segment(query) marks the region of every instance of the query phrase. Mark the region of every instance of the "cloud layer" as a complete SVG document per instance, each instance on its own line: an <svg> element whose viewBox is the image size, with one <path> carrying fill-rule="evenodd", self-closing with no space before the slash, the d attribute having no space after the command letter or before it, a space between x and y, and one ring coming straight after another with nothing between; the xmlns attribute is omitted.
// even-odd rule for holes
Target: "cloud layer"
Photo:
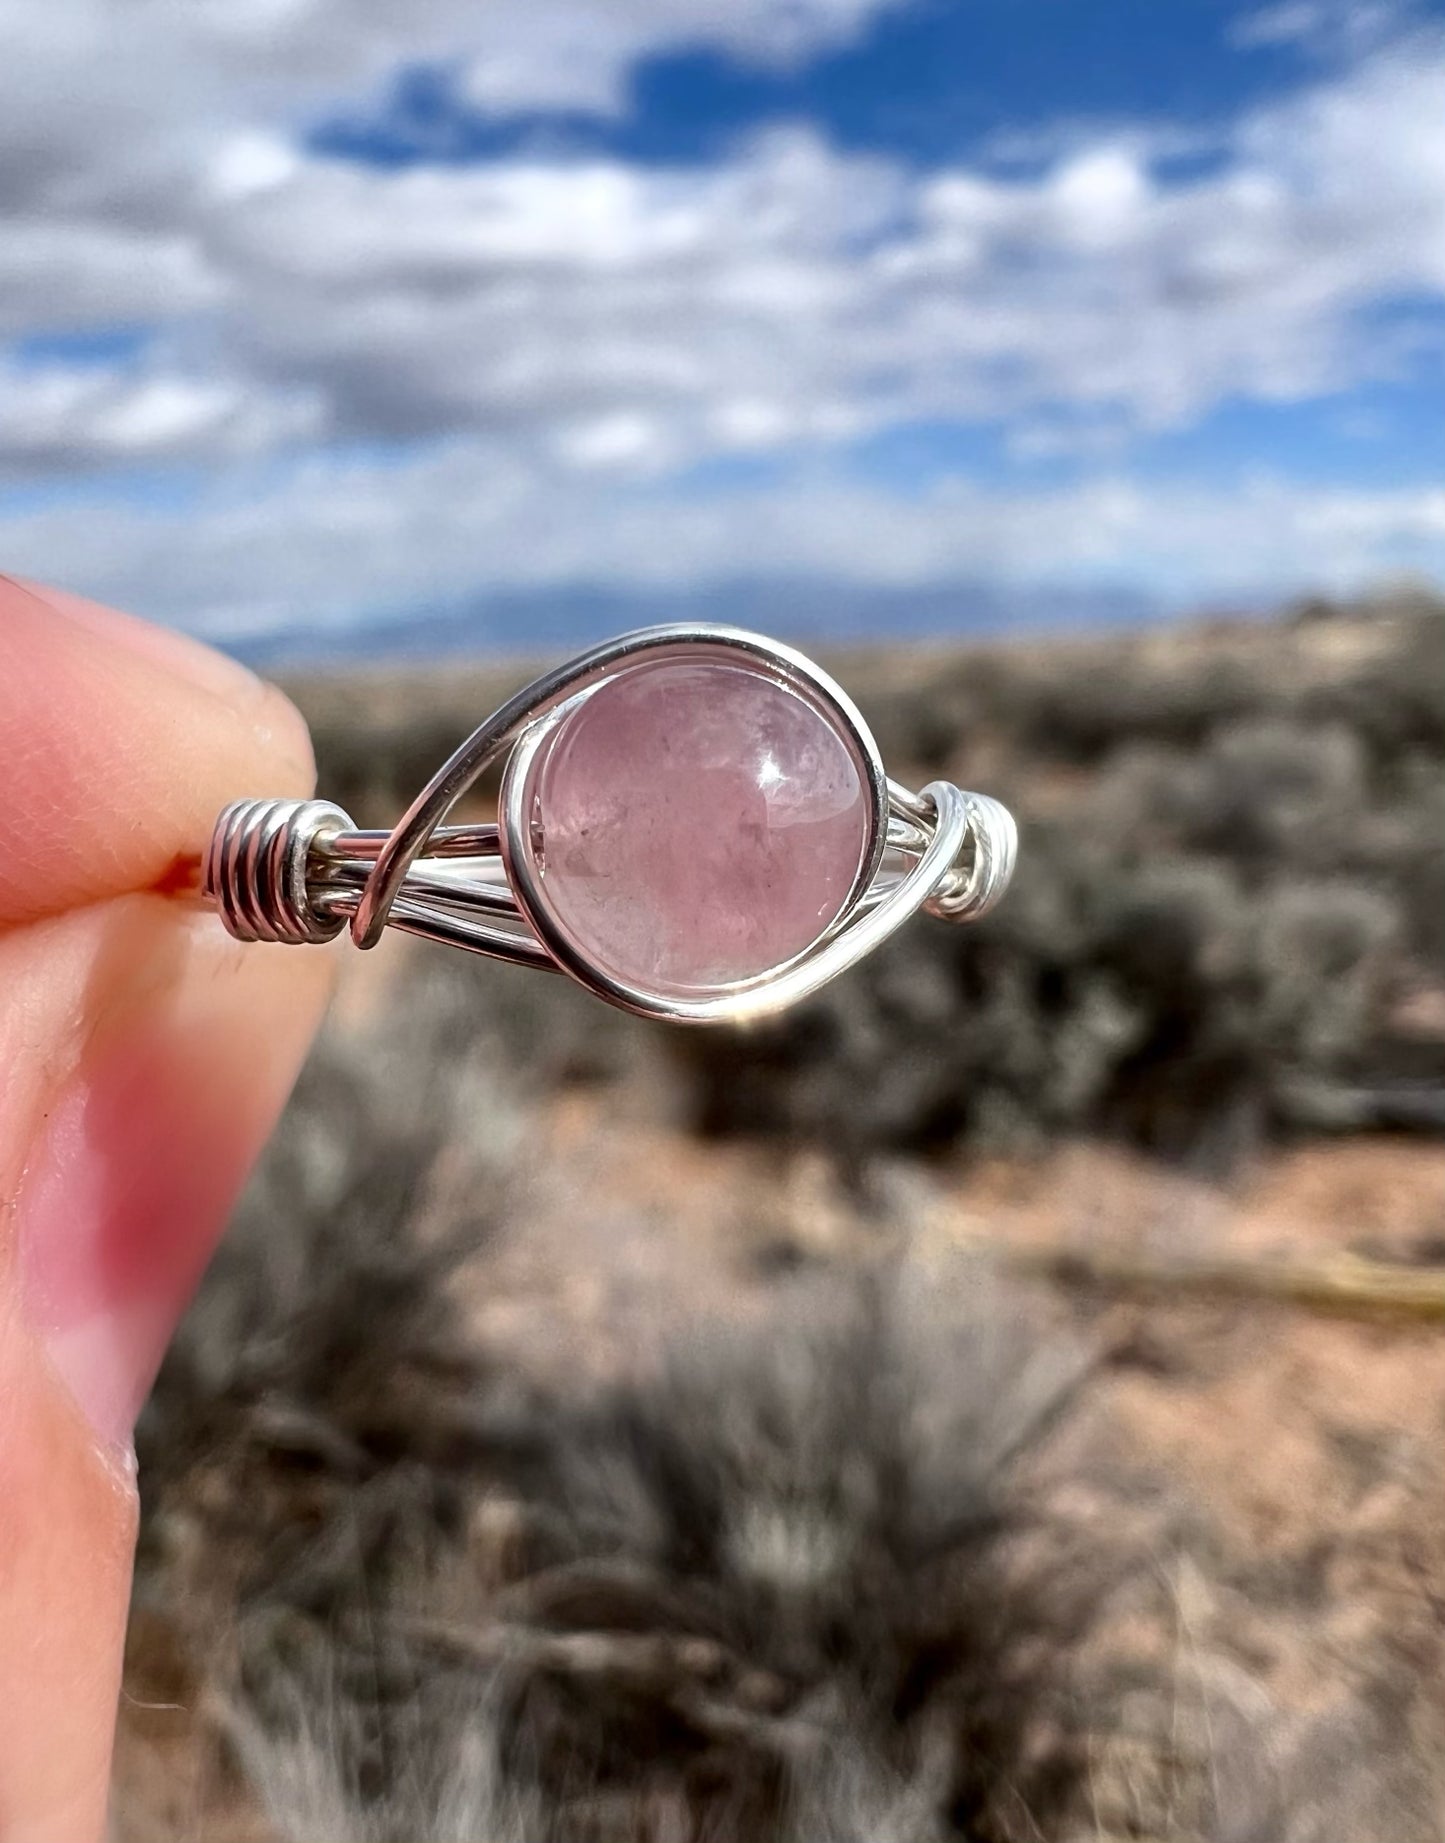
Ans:
<svg viewBox="0 0 1445 1843"><path fill-rule="evenodd" d="M490 0L487 6L391 0L134 0L122 30L110 0L0 0L0 41L25 47L0 67L0 336L20 343L0 365L0 480L36 484L159 466L204 468L214 484L184 511L142 510L104 529L78 504L0 513L0 551L42 572L69 558L91 586L221 623L300 603L364 610L495 581L692 579L753 565L881 580L1036 567L1127 570L1167 587L1219 581L1222 552L1239 582L1366 571L1414 546L1427 561L1442 540L1440 503L1429 492L1311 495L1284 485L1146 493L1128 482L1130 442L1194 425L1231 401L1301 402L1438 368L1445 252L1445 41L1426 33L1389 46L1242 120L1185 163L1161 136L1085 133L1021 174L982 164L940 170L840 152L804 125L755 137L716 165L682 169L518 155L475 165L382 170L310 153L299 128L325 98L375 89L404 55L452 58L465 91L486 110L622 106L625 75L642 51L703 41L756 61L797 59L859 31L880 1ZM840 474L836 458L865 437L921 421L1005 426L1016 454L1102 455L1103 474L1064 488L992 492L945 480L906 499ZM677 484L700 465L763 458L784 470L771 491L691 495ZM86 351L84 334L122 324L137 334L119 355Z"/></svg>
<svg viewBox="0 0 1445 1843"><path fill-rule="evenodd" d="M363 617L454 606L481 589L533 591L594 584L687 594L718 582L804 579L902 591L948 585L1145 584L1165 595L1227 596L1302 582L1348 586L1403 558L1437 569L1445 562L1445 488L1322 491L1265 479L1229 488L1144 485L1119 474L1052 489L1002 491L949 479L906 497L824 474L724 495L598 490L581 477L521 470L505 446L467 441L384 468L364 461L313 460L266 487L247 480L178 506L131 508L119 543L114 522L78 505L35 508L0 523L0 541L20 573L54 575L56 558L94 593L226 639L254 642L298 628L340 631Z"/></svg>

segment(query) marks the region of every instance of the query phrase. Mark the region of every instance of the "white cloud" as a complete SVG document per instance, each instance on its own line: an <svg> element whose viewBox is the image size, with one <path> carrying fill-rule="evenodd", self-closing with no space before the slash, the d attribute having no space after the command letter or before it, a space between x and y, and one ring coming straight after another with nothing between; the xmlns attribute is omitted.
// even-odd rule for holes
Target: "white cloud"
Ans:
<svg viewBox="0 0 1445 1843"><path fill-rule="evenodd" d="M0 0L0 336L40 325L184 313L233 288L241 313L251 276L227 262L228 216L257 193L293 185L324 204L327 178L300 155L295 138L305 123L326 108L375 96L404 64L435 60L464 65L477 98L493 111L578 106L620 108L627 71L645 53L707 44L762 63L785 63L849 38L892 0L596 0L184 0L44 0ZM383 185L372 198L363 240L404 237L404 226L373 221L394 199Z"/></svg>
<svg viewBox="0 0 1445 1843"><path fill-rule="evenodd" d="M53 368L0 372L0 394L9 424L8 440L0 440L0 472L37 474L61 469L79 444L93 457L119 463L151 463L202 446L216 455L252 454L270 447L280 438L304 435L313 420L303 399L270 399L230 382L161 375L114 376L101 370Z"/></svg>
<svg viewBox="0 0 1445 1843"><path fill-rule="evenodd" d="M122 227L39 209L32 214L8 219L0 212L0 340L42 328L49 330L139 321L203 310L219 298L224 284L207 259L200 242L189 231L164 228Z"/></svg>
<svg viewBox="0 0 1445 1843"><path fill-rule="evenodd" d="M0 138L0 334L131 321L159 328L144 357L112 368L0 368L0 472L31 478L187 458L214 471L215 491L187 515L128 513L122 527L59 508L0 520L0 555L194 621L267 618L282 607L387 606L532 577L692 581L749 568L937 581L946 571L1129 570L1160 581L1349 576L1439 539L1439 504L1429 495L1330 496L1255 486L1236 499L1104 481L1029 499L944 484L911 503L842 486L821 461L836 445L913 418L1005 421L1019 452L1119 452L1138 433L1188 426L1231 398L1285 402L1411 373L1414 334L1380 331L1374 308L1400 298L1445 303L1445 40L1420 33L1239 122L1206 166L1179 177L1176 140L1081 130L1030 171L1007 177L985 162L930 172L834 149L805 128L769 133L707 168L667 169L517 155L479 166L380 171L308 154L294 130L321 102L374 89L405 55L458 59L486 107L614 106L641 51L706 41L756 60L784 61L853 34L886 0L409 0L131 0L0 0ZM718 455L791 455L792 485L745 500L659 492L669 472ZM327 444L371 453L364 462L327 459ZM376 450L411 443L417 451L383 466Z"/></svg>
<svg viewBox="0 0 1445 1843"><path fill-rule="evenodd" d="M1237 490L1160 485L1117 474L1051 490L1004 490L945 480L909 499L825 473L720 497L599 485L590 475L529 472L495 444L468 442L384 469L359 461L314 461L265 483L234 481L185 506L129 510L124 521L70 503L0 516L0 553L16 573L41 575L222 638L334 624L466 600L482 587L506 591L602 584L677 595L738 579L812 578L865 588L917 589L963 582L1128 584L1173 601L1314 586L1351 588L1405 566L1445 572L1445 488L1378 491L1313 490L1262 477Z"/></svg>
<svg viewBox="0 0 1445 1843"><path fill-rule="evenodd" d="M1371 328L1368 309L1400 295L1445 299L1445 43L1423 37L1241 123L1219 163L1197 179L1161 177L1143 140L1110 137L1075 146L1041 173L1016 179L964 167L928 174L831 149L806 130L771 133L712 168L675 170L516 157L482 165L382 171L310 156L254 123L217 136L180 178L165 137L104 173L74 161L68 180L30 170L38 203L16 212L0 244L0 297L12 318L161 318L175 394L207 388L249 393L261 407L252 421L285 436L295 423L274 406L303 396L325 434L370 440L489 431L587 467L678 464L729 449L837 439L915 415L1015 419L1024 428L1104 421L1123 432L1186 426L1229 397L1293 400L1400 373L1411 353ZM73 469L114 459L78 392L69 440L48 409L45 443L25 427L24 398L0 426L0 456L51 451ZM197 455L231 451L231 422L198 414L174 434ZM856 16L861 0L799 13L818 30ZM290 30L316 32L318 7L296 3ZM640 31L647 7L625 14Z"/></svg>
<svg viewBox="0 0 1445 1843"><path fill-rule="evenodd" d="M621 107L628 73L640 56L708 46L761 65L785 66L855 37L874 16L903 0L615 0L183 0L130 0L122 9L111 0L0 0L0 42L5 45L0 143L7 180L43 180L52 195L118 195L135 173L179 175L196 151L233 132L269 122L295 122L314 107L365 98L405 64L439 60L463 69L474 99L490 111Z"/></svg>
<svg viewBox="0 0 1445 1843"><path fill-rule="evenodd" d="M1241 49L1298 45L1335 55L1357 55L1398 32L1408 11L1409 0L1280 0L1237 17L1230 30L1230 40Z"/></svg>
<svg viewBox="0 0 1445 1843"><path fill-rule="evenodd" d="M898 0L733 0L635 0L603 6L584 0L515 0L499 6L492 0L494 11L506 17L489 19L484 46L467 61L464 89L478 106L499 113L541 108L574 108L612 113L622 106L626 71L641 53L690 43L709 44L761 65L787 66L824 47L848 41L873 14Z"/></svg>

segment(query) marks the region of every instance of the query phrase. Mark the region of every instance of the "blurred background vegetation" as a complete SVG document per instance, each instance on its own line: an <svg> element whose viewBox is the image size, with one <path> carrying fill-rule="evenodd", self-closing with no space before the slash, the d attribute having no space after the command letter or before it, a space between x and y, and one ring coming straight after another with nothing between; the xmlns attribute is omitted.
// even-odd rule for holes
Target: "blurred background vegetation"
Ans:
<svg viewBox="0 0 1445 1843"><path fill-rule="evenodd" d="M859 696L892 771L913 782L939 773L1005 796L1022 820L1022 867L1006 903L975 929L919 921L808 1005L750 1033L684 1032L623 1017L572 986L405 940L344 960L338 1004L284 1124L170 1357L139 1432L145 1514L119 1766L121 1836L611 1843L782 1836L800 1843L1125 1837L1405 1842L1445 1835L1445 1651L1434 1606L1445 1394L1434 1269L1445 1227L1445 606L1403 587L1355 603L1112 636L851 654L827 662ZM298 680L316 734L322 790L380 824L530 665Z"/></svg>
<svg viewBox="0 0 1445 1843"><path fill-rule="evenodd" d="M1001 794L1020 817L1026 849L1010 900L980 929L913 928L818 1000L761 1032L727 1036L664 1033L656 1045L688 1086L690 1123L702 1132L806 1136L859 1168L873 1151L1025 1150L1058 1135L1097 1134L1220 1170L1267 1138L1301 1132L1445 1130L1440 1087L1445 998L1445 610L1426 592L1403 588L1346 608L1312 601L1273 624L1228 624L1101 639L909 651L828 661L858 696L892 771L916 785L937 775ZM368 823L387 823L482 712L530 674L521 670L426 679L300 681L293 688L315 725L322 785ZM599 1057L609 1032L633 1030L604 1015L594 1027Z"/></svg>

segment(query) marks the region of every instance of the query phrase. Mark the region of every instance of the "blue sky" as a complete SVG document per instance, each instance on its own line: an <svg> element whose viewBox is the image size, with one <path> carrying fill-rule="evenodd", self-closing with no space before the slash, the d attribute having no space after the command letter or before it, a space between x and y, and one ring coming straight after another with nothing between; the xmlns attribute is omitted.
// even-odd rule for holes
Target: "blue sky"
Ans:
<svg viewBox="0 0 1445 1843"><path fill-rule="evenodd" d="M533 109L502 117L469 105L446 60L407 66L376 96L325 115L313 129L313 143L356 158L392 163L418 158L468 160L549 145L672 165L719 159L739 134L769 124L808 120L840 147L898 155L923 166L987 156L1019 131L1078 122L1226 125L1240 108L1296 81L1313 62L1310 34L1251 46L1244 57L1229 28L1231 8L1210 0L920 0L878 13L855 38L788 67L770 69L706 47L671 50L640 58L627 74L624 108L617 112Z"/></svg>
<svg viewBox="0 0 1445 1843"><path fill-rule="evenodd" d="M629 609L795 607L807 627L929 624L1269 602L1313 586L1349 590L1401 569L1445 576L1445 10L1376 0L804 0L370 0L202 0L182 13L164 0L0 0L0 33L21 49L0 80L0 564L121 601L248 650L365 651L369 636L515 646Z"/></svg>

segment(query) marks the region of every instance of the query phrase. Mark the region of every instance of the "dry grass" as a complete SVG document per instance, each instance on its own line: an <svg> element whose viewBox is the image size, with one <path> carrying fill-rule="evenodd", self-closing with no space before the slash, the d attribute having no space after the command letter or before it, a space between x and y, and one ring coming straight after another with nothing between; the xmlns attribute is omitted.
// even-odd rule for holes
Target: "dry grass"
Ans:
<svg viewBox="0 0 1445 1843"><path fill-rule="evenodd" d="M1095 643L1048 653L884 662L866 675L887 750L1009 789L1026 812L1033 868L995 927L966 939L926 925L779 1031L735 1044L642 1029L569 987L400 943L357 973L169 1360L140 1431L145 1516L117 1781L120 1837L420 1843L1099 1843L1430 1843L1445 1836L1442 1496L1441 1171L1432 1107L1444 1036L1437 934L1439 702L1421 667L1436 632L1410 617ZM394 780L439 741L390 690ZM327 693L349 734L357 691Z"/></svg>

